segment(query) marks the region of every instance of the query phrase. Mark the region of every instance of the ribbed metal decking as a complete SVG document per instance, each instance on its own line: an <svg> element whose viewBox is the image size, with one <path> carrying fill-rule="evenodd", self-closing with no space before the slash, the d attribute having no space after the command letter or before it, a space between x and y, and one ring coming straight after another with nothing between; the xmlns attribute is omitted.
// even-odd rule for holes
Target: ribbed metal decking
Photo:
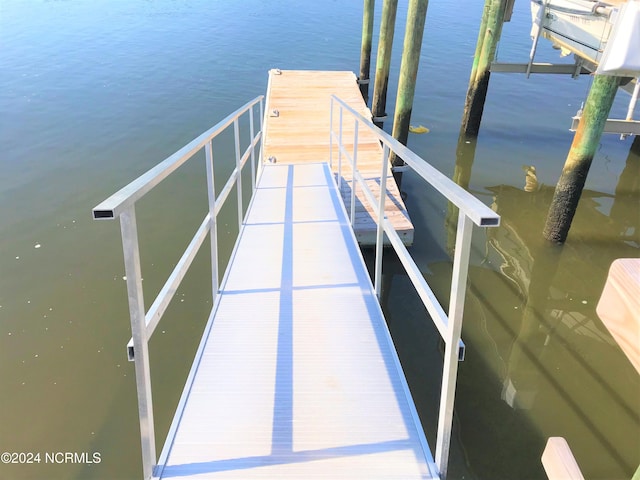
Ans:
<svg viewBox="0 0 640 480"><path fill-rule="evenodd" d="M433 462L394 348L360 252L327 164L268 165L264 168L201 343L177 413L153 478L214 479L290 478L435 479Z"/></svg>

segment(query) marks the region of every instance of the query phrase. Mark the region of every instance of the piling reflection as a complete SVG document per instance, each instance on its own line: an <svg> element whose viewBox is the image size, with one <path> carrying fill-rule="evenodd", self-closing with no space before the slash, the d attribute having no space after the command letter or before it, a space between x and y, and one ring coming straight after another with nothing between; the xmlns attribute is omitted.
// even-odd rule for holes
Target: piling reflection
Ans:
<svg viewBox="0 0 640 480"><path fill-rule="evenodd" d="M513 336L511 346L504 351L505 368L501 399L512 408L530 410L527 415L544 436L558 435L567 437L581 466L585 463L592 473L598 472L606 478L629 478L637 461L634 455L640 445L638 438L640 382L595 313L595 307L602 291L609 265L617 258L638 256L637 243L628 241L637 230L639 221L637 192L624 199L585 189L574 225L575 240L561 247L549 244L539 237L545 211L553 195L552 188L543 186L533 193L507 186L489 188L495 195L495 207L502 217L503 227L491 235L489 241L504 282L509 282L521 305L515 305L513 314L497 320ZM634 198L636 207L628 203L619 209L625 214L616 218L606 212L612 200L624 203ZM472 289L486 296L488 285L481 286L472 280ZM501 300L489 295L484 306Z"/></svg>
<svg viewBox="0 0 640 480"><path fill-rule="evenodd" d="M621 229L621 236L627 241L634 242L636 246L640 246L640 232L637 227L638 219L638 200L640 196L640 136L636 136L633 142L628 155L625 166L620 176L615 192L615 197L611 206L610 217Z"/></svg>
<svg viewBox="0 0 640 480"><path fill-rule="evenodd" d="M522 319L507 360L507 370L501 395L502 400L513 408L528 409L532 408L539 386L538 366L535 361L543 355L544 347L548 344L550 336L557 326L556 322L550 323L544 314L547 309L551 285L557 271L562 250L554 245L538 246L535 252L531 252L531 258L536 260L531 263L530 278L522 281L528 281L528 289L521 291L526 298L522 315ZM526 276L526 270L521 270L522 274ZM545 247L545 251L540 250Z"/></svg>

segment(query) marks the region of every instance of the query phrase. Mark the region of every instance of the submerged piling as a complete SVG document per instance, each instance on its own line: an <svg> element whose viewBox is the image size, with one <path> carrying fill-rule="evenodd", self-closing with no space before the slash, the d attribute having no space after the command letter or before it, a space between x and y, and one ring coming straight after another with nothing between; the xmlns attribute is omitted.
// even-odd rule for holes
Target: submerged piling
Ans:
<svg viewBox="0 0 640 480"><path fill-rule="evenodd" d="M392 136L406 146L408 135L420 57L428 0L410 0L407 17L399 82L394 117ZM390 157L391 164L397 166L405 163L393 153Z"/></svg>
<svg viewBox="0 0 640 480"><path fill-rule="evenodd" d="M369 98L370 68L373 30L374 10L375 0L364 0L363 13L362 41L361 46L360 72L359 79L360 90L366 104Z"/></svg>
<svg viewBox="0 0 640 480"><path fill-rule="evenodd" d="M599 144L600 139L620 82L620 77L596 75L586 100L583 112L561 175L556 187L543 232L544 237L548 240L557 243L565 243L586 179L591 163Z"/></svg>
<svg viewBox="0 0 640 480"><path fill-rule="evenodd" d="M372 104L372 111L374 123L380 127L386 115L386 102L390 65L398 0L384 0L383 4L376 62L374 93Z"/></svg>
<svg viewBox="0 0 640 480"><path fill-rule="evenodd" d="M507 4L507 0L486 0L481 21L465 104L461 128L465 136L477 137L481 121L490 78L490 67L495 57L496 48L500 38Z"/></svg>

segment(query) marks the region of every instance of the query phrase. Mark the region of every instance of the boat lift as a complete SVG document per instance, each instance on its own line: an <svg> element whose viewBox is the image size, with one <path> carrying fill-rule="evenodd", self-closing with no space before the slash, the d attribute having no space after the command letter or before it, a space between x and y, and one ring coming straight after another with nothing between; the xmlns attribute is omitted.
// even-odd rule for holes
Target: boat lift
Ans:
<svg viewBox="0 0 640 480"><path fill-rule="evenodd" d="M532 45L528 63L492 63L490 72L525 73L528 77L533 73L558 74L568 74L575 78L584 74L593 74L612 75L629 78L621 87L631 95L626 117L625 119L607 119L603 133L621 134L621 140L630 135L640 135L640 120L634 120L634 113L640 89L640 38L640 0L630 0L622 5L616 0L604 2L591 0L531 0L532 22ZM541 36L548 39L565 55L574 53L574 63L538 63L534 61L539 40ZM581 117L581 108L572 119L570 130L575 131Z"/></svg>

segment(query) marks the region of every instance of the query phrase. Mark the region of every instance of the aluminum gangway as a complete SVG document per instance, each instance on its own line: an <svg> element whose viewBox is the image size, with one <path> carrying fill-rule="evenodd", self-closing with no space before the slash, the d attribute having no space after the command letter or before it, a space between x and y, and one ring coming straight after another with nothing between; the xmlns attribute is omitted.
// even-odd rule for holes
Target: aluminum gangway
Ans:
<svg viewBox="0 0 640 480"><path fill-rule="evenodd" d="M333 174L326 161L301 165L262 165L259 152L262 139L263 97L257 97L92 210L95 219L120 219L132 331L127 351L136 371L144 478L435 478L446 478L458 361L465 352L460 338L473 224L487 228L500 224L498 215L335 96L328 108L340 110L327 135L327 148L335 142L350 165L351 181L362 190L378 216L374 283L370 280L353 231L354 211L346 212ZM357 167L358 130L373 132L382 144L380 185L386 185L388 152L396 151L412 169L460 209L449 306L446 314L385 214L385 191L375 197ZM148 341L191 263L208 237L212 254L213 306L160 457L156 453ZM379 304L385 234L395 250L446 345L435 451L428 444ZM135 208L138 200L203 148L206 157L209 211L152 305L145 311ZM217 216L233 189L237 190L239 235L222 281L218 282ZM222 191L215 192L213 138L232 125L235 139L235 167ZM242 202L242 171L251 164L253 196L246 212ZM249 116L250 141L243 153L240 148L239 118ZM343 145L342 121L347 119L356 125L351 151ZM255 132L254 111L259 108L260 127Z"/></svg>

